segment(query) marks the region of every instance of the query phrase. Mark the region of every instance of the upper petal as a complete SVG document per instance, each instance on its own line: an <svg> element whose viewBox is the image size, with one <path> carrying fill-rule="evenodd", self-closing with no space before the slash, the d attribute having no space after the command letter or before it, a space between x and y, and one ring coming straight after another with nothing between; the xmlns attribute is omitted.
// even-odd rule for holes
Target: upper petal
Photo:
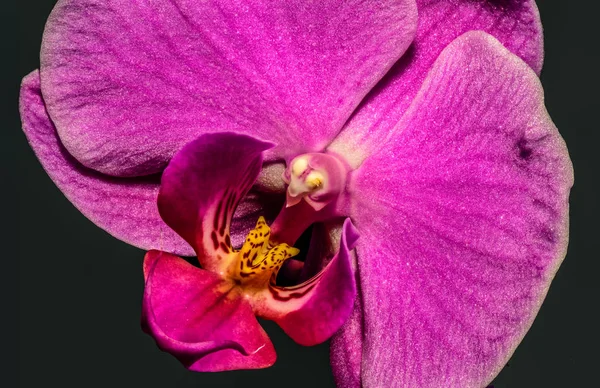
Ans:
<svg viewBox="0 0 600 388"><path fill-rule="evenodd" d="M52 180L71 202L89 219L115 237L143 249L159 248L166 251L184 255L192 255L193 251L187 243L164 223L159 215L156 203L159 186L159 177L133 178L115 178L104 175L85 167L75 160L65 149L57 135L54 125L48 116L40 90L40 80L38 71L34 71L23 79L20 97L20 109L24 133L39 160Z"/></svg>
<svg viewBox="0 0 600 388"><path fill-rule="evenodd" d="M59 0L48 21L41 54L43 91L50 115L66 148L84 165L111 175L127 176L153 173L161 170L177 150L200 134L217 131L234 131L257 136L280 145L271 156L281 158L323 148L335 135L364 96L402 54L411 42L416 26L416 7L413 0L375 1L353 0L341 3L334 0L308 2L301 0L274 2L265 0L237 1L153 0L144 2L125 0Z"/></svg>
<svg viewBox="0 0 600 388"><path fill-rule="evenodd" d="M495 37L506 47L521 58L537 73L541 71L543 60L543 36L538 10L534 0L484 0L478 1L464 0L441 1L437 0L417 0L419 18L417 32L413 43L405 55L394 66L366 98L359 109L336 139L331 149L347 156L347 160L356 168L370 154L377 151L381 143L380 139L388 135L400 118L404 114L419 90L430 68L443 49L457 37L468 31L479 30L487 32Z"/></svg>
<svg viewBox="0 0 600 388"><path fill-rule="evenodd" d="M349 219L346 219L343 226L339 250L326 267L313 277L300 285L289 287L283 287L271 285L254 302L253 306L258 315L275 321L288 335L298 343L307 346L316 345L330 338L341 326L351 313L356 293L356 286L351 251L354 247L358 238L358 233Z"/></svg>
<svg viewBox="0 0 600 388"><path fill-rule="evenodd" d="M357 172L353 182L354 200L353 214L362 237L357 248L361 284L364 299L363 382L364 386L439 387L480 387L492 380L506 362L531 325L566 251L568 236L568 195L573 182L572 167L565 144L548 115L543 103L543 91L536 75L524 62L504 48L496 39L482 32L471 32L460 37L445 49L436 62L413 103L379 153L367 159Z"/></svg>
<svg viewBox="0 0 600 388"><path fill-rule="evenodd" d="M230 236L231 219L238 204L250 189L259 174L262 163L262 152L274 146L249 136L225 132L203 135L188 144L174 156L162 176L158 202L159 211L164 221L193 247L203 268L212 271L219 271L219 261L232 251Z"/></svg>
<svg viewBox="0 0 600 388"><path fill-rule="evenodd" d="M164 252L150 250L144 259L144 273L146 281L144 296L142 322L144 329L153 336L161 349L174 355L188 368L195 371L219 371L235 369L253 369L271 366L276 358L273 346L266 334L257 322L250 306L236 287L224 281L217 275L194 267L182 259Z"/></svg>

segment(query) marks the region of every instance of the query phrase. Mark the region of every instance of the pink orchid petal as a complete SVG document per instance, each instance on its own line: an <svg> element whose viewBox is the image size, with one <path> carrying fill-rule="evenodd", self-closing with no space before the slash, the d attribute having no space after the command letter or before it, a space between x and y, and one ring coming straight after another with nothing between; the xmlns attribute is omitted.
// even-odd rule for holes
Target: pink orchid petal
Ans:
<svg viewBox="0 0 600 388"><path fill-rule="evenodd" d="M156 204L160 182L157 176L142 178L115 178L97 172L82 165L72 157L64 147L57 135L55 127L48 116L40 89L39 71L35 71L24 78L21 89L20 106L24 132L33 150L51 179L80 212L97 225L118 239L145 250L158 249L185 256L195 255L193 249L163 221L159 214ZM283 197L257 192L246 196L240 204L232 221L231 242L237 246L245 239L247 231L254 227L259 215L265 215L268 221L273 219L283 203Z"/></svg>
<svg viewBox="0 0 600 388"><path fill-rule="evenodd" d="M351 251L354 247L358 238L358 233L349 219L345 220L343 227L339 252L323 270L307 281L297 286L283 287L271 285L262 294L262 299L254 305L257 314L267 319L273 320L293 339L301 345L310 346L323 342L332 336L347 319L352 310L356 293L356 286Z"/></svg>
<svg viewBox="0 0 600 388"><path fill-rule="evenodd" d="M146 254L144 262L144 273L146 281L144 296L142 322L144 330L154 337L159 347L175 356L188 368L195 371L215 371L264 368L270 366L275 362L276 356L272 343L255 318L250 305L242 296L238 288L224 280L216 274L196 268L182 259L167 253L158 251L151 251Z"/></svg>
<svg viewBox="0 0 600 388"><path fill-rule="evenodd" d="M174 156L162 176L158 200L159 211L164 221L193 247L203 268L210 271L219 272L219 261L231 252L230 230L232 216L239 202L246 194L258 176L262 165L262 152L272 147L270 143L263 142L248 136L225 132L203 135L188 144Z"/></svg>
<svg viewBox="0 0 600 388"><path fill-rule="evenodd" d="M565 255L568 239L568 195L573 182L572 167L566 147L543 104L543 91L538 78L528 65L507 50L496 39L482 32L470 32L458 38L442 52L413 103L379 153L367 159L354 176L355 219L362 236L357 248L361 286L364 299L364 336L362 350L362 385L367 386L439 387L484 387L499 372L529 328ZM345 371L333 359L334 372L342 379Z"/></svg>
<svg viewBox="0 0 600 388"><path fill-rule="evenodd" d="M189 245L163 222L159 215L156 203L159 185L157 177L135 178L114 178L98 173L83 166L66 151L58 137L54 126L47 114L40 89L39 71L34 71L24 78L21 89L20 108L24 132L37 157L52 180L71 202L89 219L115 237L143 249L160 248L164 250L183 255L192 255L193 251Z"/></svg>
<svg viewBox="0 0 600 388"><path fill-rule="evenodd" d="M417 0L419 18L417 32L414 42L406 53L367 97L357 112L347 124L331 149L344 154L352 154L348 161L355 167L380 147L381 139L387 136L408 108L421 87L422 83L435 60L445 47L457 37L468 31L481 30L494 36L511 51L523 59L537 74L541 71L543 60L543 33L538 10L534 0L454 0L450 1L430 0Z"/></svg>
<svg viewBox="0 0 600 388"><path fill-rule="evenodd" d="M362 355L364 330L363 321L362 295L360 289L360 282L357 285L357 293L353 309L348 319L336 334L331 338L330 357L337 387L361 387Z"/></svg>
<svg viewBox="0 0 600 388"><path fill-rule="evenodd" d="M126 176L158 173L181 147L201 134L218 131L232 131L252 135L281 145L271 153L275 159L324 148L333 138L365 95L404 52L412 40L416 26L416 6L413 0L393 0L383 3L375 0L352 0L341 3L335 0L274 2L265 0L237 1L206 1L186 0L133 2L129 0L59 0L46 25L41 56L42 88L50 116L56 125L62 141L73 156L86 166L111 175Z"/></svg>

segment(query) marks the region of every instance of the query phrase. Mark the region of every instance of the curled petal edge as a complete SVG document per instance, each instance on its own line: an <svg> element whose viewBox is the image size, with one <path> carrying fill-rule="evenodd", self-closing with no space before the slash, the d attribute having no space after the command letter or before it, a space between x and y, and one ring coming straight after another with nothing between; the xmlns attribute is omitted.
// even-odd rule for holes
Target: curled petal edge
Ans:
<svg viewBox="0 0 600 388"><path fill-rule="evenodd" d="M356 294L355 272L353 266L353 257L351 252L357 242L359 235L349 218L344 221L339 251L324 269L308 280L296 286L286 287L277 286L271 283L268 290L263 291L261 301L255 306L258 315L274 321L296 342L305 346L312 346L323 342L331 337L346 321L352 310Z"/></svg>
<svg viewBox="0 0 600 388"><path fill-rule="evenodd" d="M275 362L276 356L271 342L252 314L250 305L239 295L235 295L234 307L221 311L224 301L229 295L213 288L221 283L217 275L192 266L179 257L160 251L149 251L144 258L144 276L146 280L142 312L142 329L154 338L160 349L175 356L186 368L195 371L218 371L238 369L253 369L269 367ZM168 278L169 284L161 284L162 291L171 287L182 299L192 294L190 309L186 309L185 314L199 306L199 316L190 315L183 317L175 310L181 306L168 306L167 314L172 315L177 319L169 320L167 324L176 325L175 332L183 336L190 330L188 336L204 336L207 331L210 336L225 335L231 337L196 341L177 339L165 332L156 315L152 299L156 268L161 260L165 260L161 275ZM197 298L209 298L216 297L211 303L216 303L205 310L197 304L203 302ZM195 289L186 289L186 281ZM200 288L208 283L207 289ZM200 322L203 330L198 331ZM218 326L214 327L215 317ZM223 318L229 321L222 322Z"/></svg>

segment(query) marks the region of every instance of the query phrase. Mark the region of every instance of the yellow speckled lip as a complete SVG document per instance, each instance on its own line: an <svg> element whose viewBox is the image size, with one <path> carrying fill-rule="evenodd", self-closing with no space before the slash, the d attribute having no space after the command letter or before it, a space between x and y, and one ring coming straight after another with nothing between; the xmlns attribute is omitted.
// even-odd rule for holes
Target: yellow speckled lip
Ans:
<svg viewBox="0 0 600 388"><path fill-rule="evenodd" d="M270 240L270 229L262 215L258 220L254 229L249 232L243 245L239 251L233 251L229 254L236 256L230 262L230 266L227 272L227 276L236 282L246 287L260 287L265 286L272 277L276 277L284 261L298 254L300 250L285 243L277 244Z"/></svg>

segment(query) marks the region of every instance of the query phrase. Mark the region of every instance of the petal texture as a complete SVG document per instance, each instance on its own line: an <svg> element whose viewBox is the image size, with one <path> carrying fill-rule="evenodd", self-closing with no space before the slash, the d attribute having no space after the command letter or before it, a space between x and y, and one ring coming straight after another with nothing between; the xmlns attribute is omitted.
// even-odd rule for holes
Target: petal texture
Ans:
<svg viewBox="0 0 600 388"><path fill-rule="evenodd" d="M362 387L361 382L363 338L364 329L363 322L362 296L360 290L360 282L357 285L357 293L354 307L348 319L336 334L331 338L330 357L337 387Z"/></svg>
<svg viewBox="0 0 600 388"><path fill-rule="evenodd" d="M41 56L42 88L50 115L66 148L84 165L111 175L132 176L159 172L180 147L202 134L217 131L233 131L252 135L281 145L273 151L273 158L283 158L313 150L322 150L332 139L364 96L404 52L412 40L416 27L416 6L413 0L353 0L341 3L334 0L273 2L264 0L238 1L152 0L143 2L126 0L59 0L46 25Z"/></svg>
<svg viewBox="0 0 600 388"><path fill-rule="evenodd" d="M217 275L200 269L175 256L159 251L149 251L144 259L144 271L146 282L143 305L142 323L144 330L153 336L161 349L174 355L188 368L195 371L219 371L237 369L251 369L269 367L275 362L276 356L273 346L266 334L256 320L250 306L242 296L238 288L227 282Z"/></svg>
<svg viewBox="0 0 600 388"><path fill-rule="evenodd" d="M273 320L293 339L301 345L310 346L318 344L330 338L341 326L347 319L352 310L356 293L356 287L354 271L352 267L352 256L351 251L354 247L358 238L358 233L348 218L343 226L339 251L333 258L326 267L313 277L300 285L289 287L282 287L271 285L263 293L254 306L256 313L264 318Z"/></svg>
<svg viewBox="0 0 600 388"><path fill-rule="evenodd" d="M417 32L414 42L406 53L394 66L368 96L330 148L346 156L348 160L355 168L369 155L379 148L381 137L387 135L405 112L416 95L433 63L444 48L457 37L468 31L475 30L482 30L494 36L511 51L520 57L538 74L541 70L543 59L543 40L542 29L536 4L534 0L417 0L419 18Z"/></svg>
<svg viewBox="0 0 600 388"><path fill-rule="evenodd" d="M566 251L568 236L568 195L573 182L572 167L564 142L543 106L543 91L536 75L524 62L504 48L496 39L482 32L470 32L458 38L440 55L411 106L379 153L367 159L357 172L353 184L355 203L353 214L362 236L357 249L364 306L364 336L362 354L362 385L367 386L406 387L480 387L488 384L504 365L532 323Z"/></svg>
<svg viewBox="0 0 600 388"><path fill-rule="evenodd" d="M219 261L231 252L232 244L230 238L231 219L238 204L250 189L258 176L262 165L262 152L272 147L272 144L260 141L252 137L227 132L203 135L188 144L174 156L162 176L158 200L159 212L167 224L187 241L194 249L203 268L215 272L219 271Z"/></svg>
<svg viewBox="0 0 600 388"><path fill-rule="evenodd" d="M189 245L163 222L159 215L156 203L159 186L159 177L131 178L115 178L104 175L83 166L72 157L64 147L57 135L56 130L46 111L40 88L39 71L34 71L23 80L20 97L20 109L24 133L39 160L52 180L71 202L89 219L112 235L128 243L144 249L158 248L184 255L192 255L193 251Z"/></svg>

